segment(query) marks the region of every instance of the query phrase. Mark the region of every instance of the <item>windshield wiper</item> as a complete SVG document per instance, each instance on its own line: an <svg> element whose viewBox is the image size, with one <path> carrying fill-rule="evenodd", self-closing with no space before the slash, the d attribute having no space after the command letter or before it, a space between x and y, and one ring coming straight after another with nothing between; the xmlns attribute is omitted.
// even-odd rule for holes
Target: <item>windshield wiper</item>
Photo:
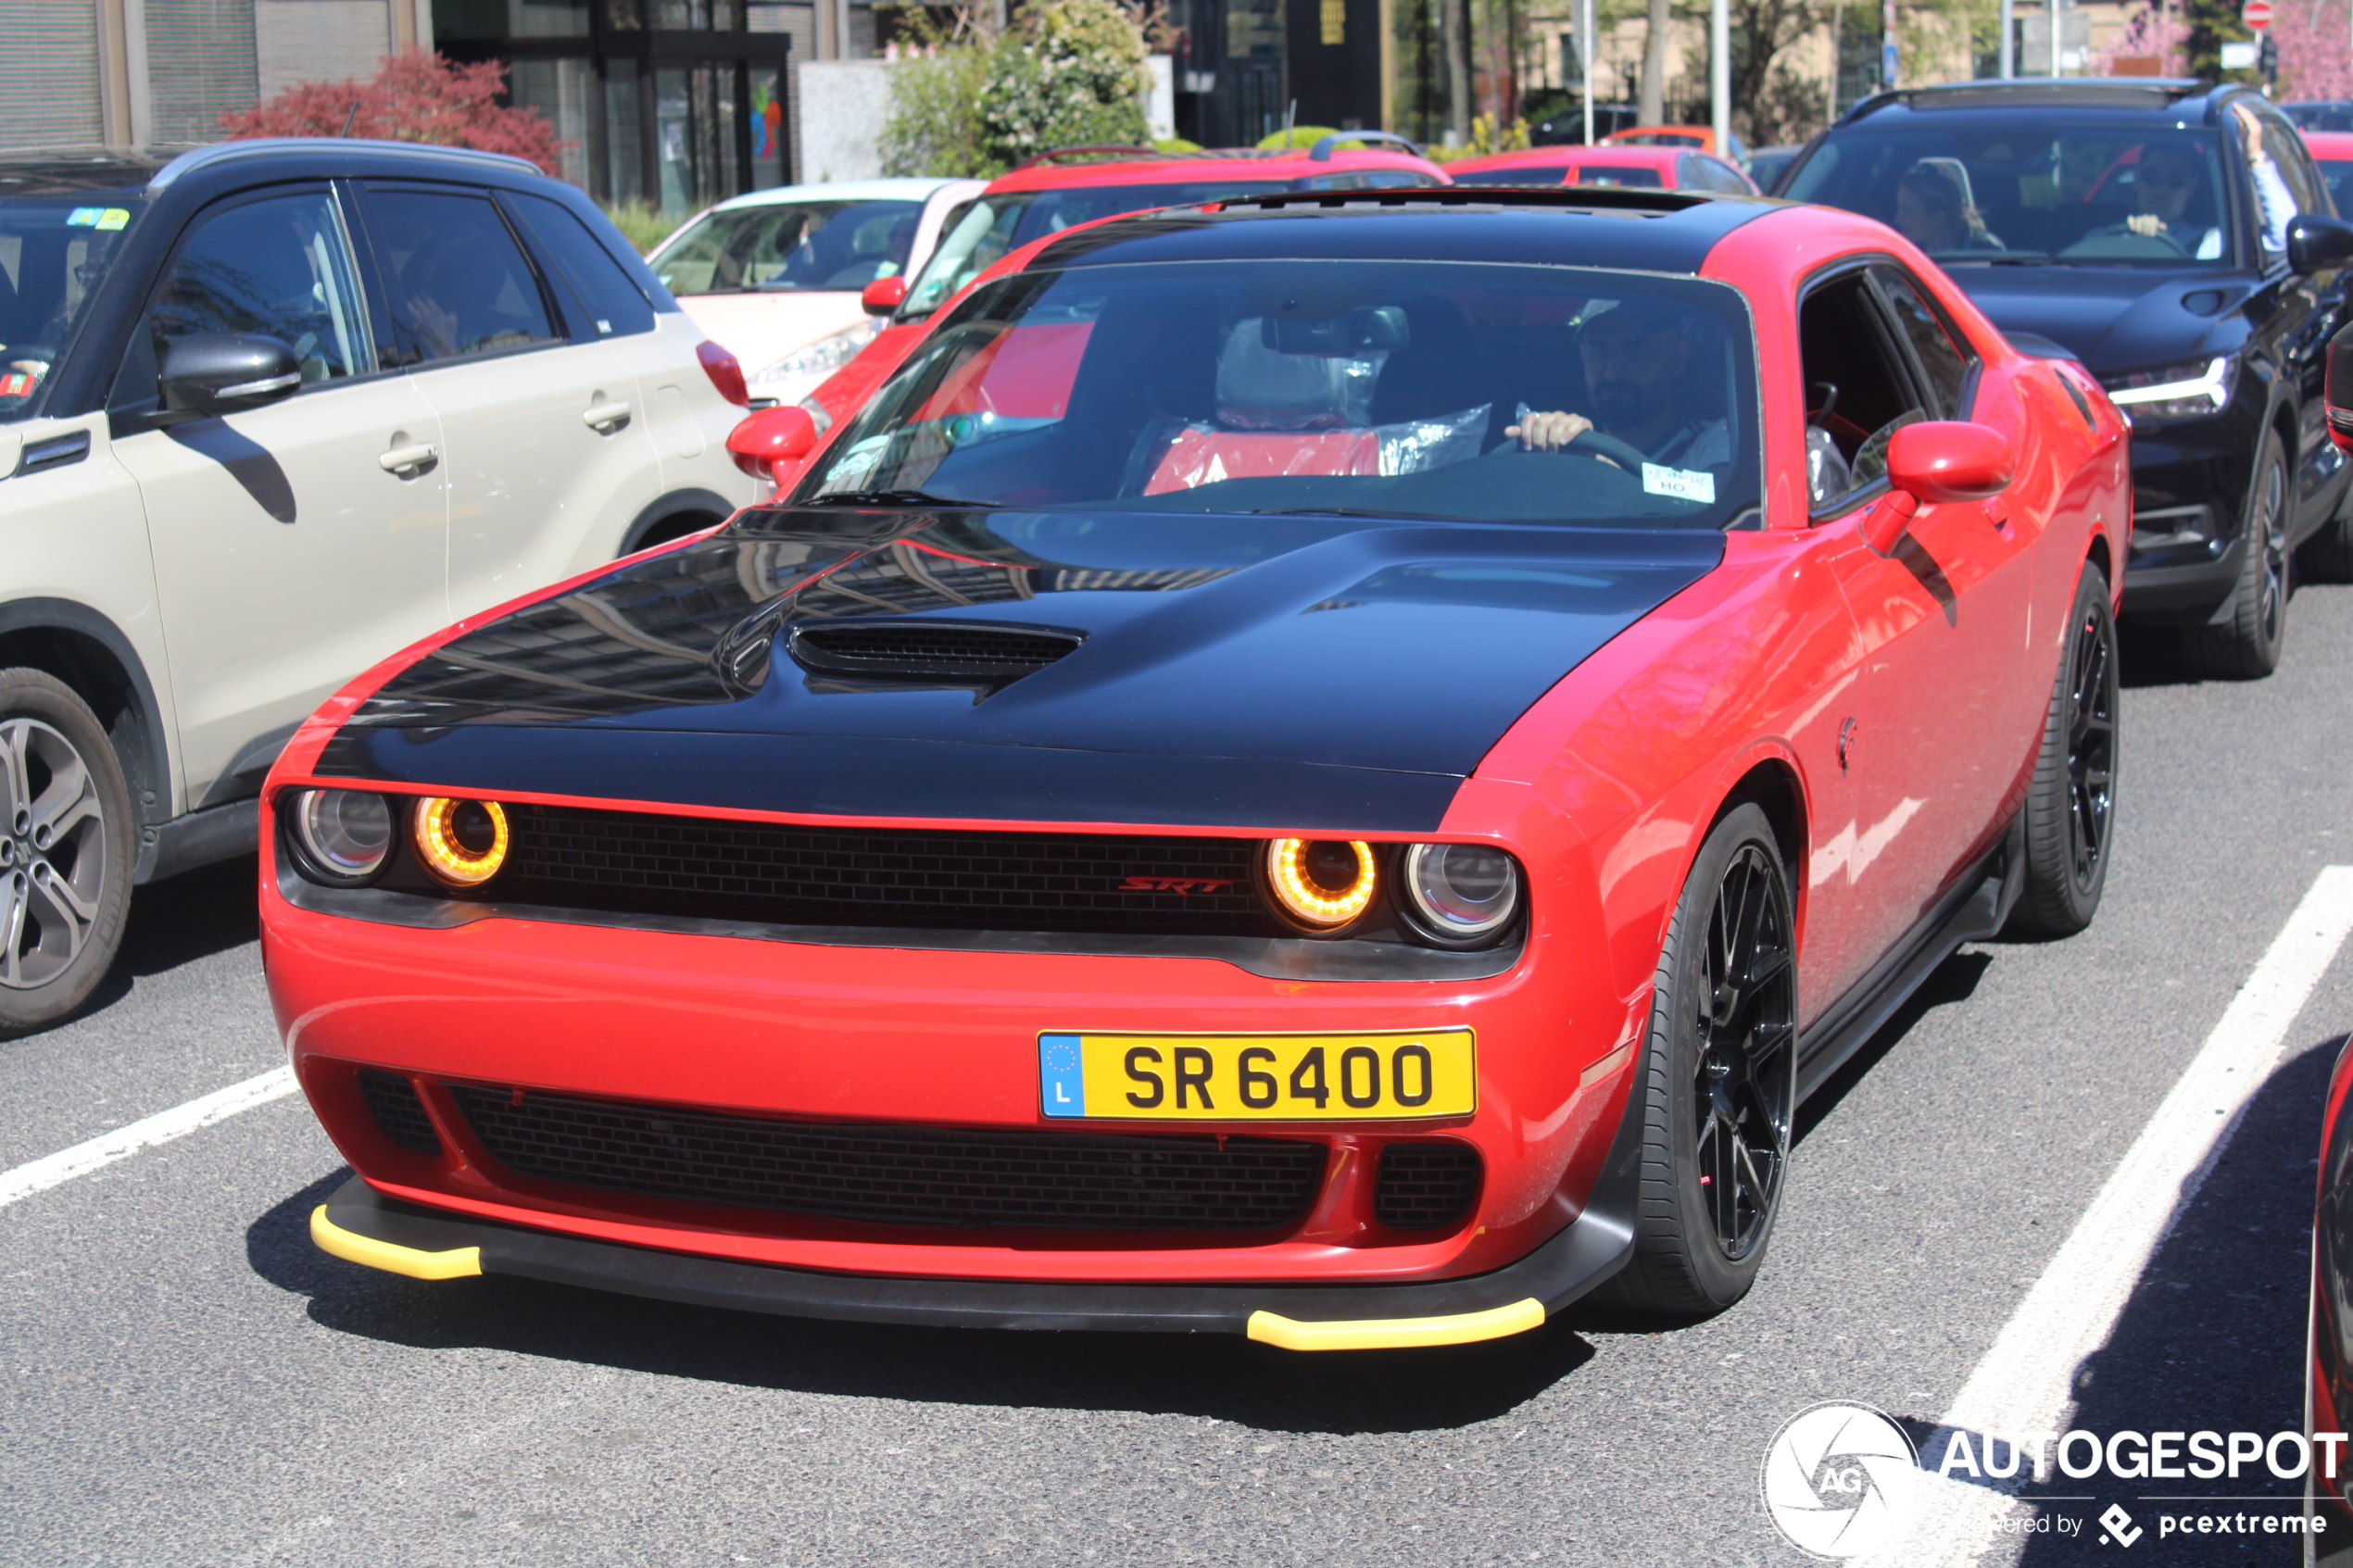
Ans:
<svg viewBox="0 0 2353 1568"><path fill-rule="evenodd" d="M826 505L932 507L982 509L1000 508L1002 504L986 500L940 496L920 489L900 488L833 492L814 497L805 505Z"/></svg>
<svg viewBox="0 0 2353 1568"><path fill-rule="evenodd" d="M1284 508L1251 508L1245 515L1289 516L1327 516L1343 518L1385 519L1436 521L1448 520L1426 513L1383 510L1341 507L1309 507Z"/></svg>

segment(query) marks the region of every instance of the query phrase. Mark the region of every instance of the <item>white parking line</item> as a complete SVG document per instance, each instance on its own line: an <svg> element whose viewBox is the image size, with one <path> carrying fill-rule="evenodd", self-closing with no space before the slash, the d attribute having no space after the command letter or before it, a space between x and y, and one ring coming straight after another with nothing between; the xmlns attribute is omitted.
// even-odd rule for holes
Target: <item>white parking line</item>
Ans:
<svg viewBox="0 0 2353 1568"><path fill-rule="evenodd" d="M2197 1190L2252 1095L2271 1071L2307 998L2353 928L2353 867L2325 867L2200 1048L1948 1408L1941 1428L1922 1448L1927 1467L1921 1518L1900 1549L1875 1561L1893 1568L1952 1568L1977 1561L1995 1542L1994 1519L2011 1504L2007 1492L1935 1477L1951 1431L2017 1433L2053 1430L2070 1402L2077 1366L2105 1343L2150 1258Z"/></svg>
<svg viewBox="0 0 2353 1568"><path fill-rule="evenodd" d="M295 1092L297 1085L290 1068L282 1066L67 1148L0 1173L0 1207L47 1189L145 1149L170 1141Z"/></svg>

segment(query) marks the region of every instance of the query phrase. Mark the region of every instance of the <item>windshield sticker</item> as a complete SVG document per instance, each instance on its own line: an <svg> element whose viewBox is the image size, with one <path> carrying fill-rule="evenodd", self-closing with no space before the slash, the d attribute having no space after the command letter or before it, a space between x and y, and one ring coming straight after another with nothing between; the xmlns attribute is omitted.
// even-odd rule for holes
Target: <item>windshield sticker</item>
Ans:
<svg viewBox="0 0 2353 1568"><path fill-rule="evenodd" d="M91 207L71 208L67 220L68 226L80 227L92 227L104 231L116 231L126 227L130 215L128 209L117 207Z"/></svg>
<svg viewBox="0 0 2353 1568"><path fill-rule="evenodd" d="M118 231L126 227L130 214L127 208L110 207L104 210L95 225L101 231Z"/></svg>
<svg viewBox="0 0 2353 1568"><path fill-rule="evenodd" d="M1711 472L1674 469L1646 462L1642 467L1643 490L1648 494L1705 504L1713 504L1716 498L1714 478Z"/></svg>

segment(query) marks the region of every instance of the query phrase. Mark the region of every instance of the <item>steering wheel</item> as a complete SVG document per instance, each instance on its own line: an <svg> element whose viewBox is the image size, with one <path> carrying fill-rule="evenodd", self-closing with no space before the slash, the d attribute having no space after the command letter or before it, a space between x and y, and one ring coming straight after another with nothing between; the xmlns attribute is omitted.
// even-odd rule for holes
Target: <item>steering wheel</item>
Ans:
<svg viewBox="0 0 2353 1568"><path fill-rule="evenodd" d="M1592 430L1579 433L1567 445L1567 450L1583 449L1585 455L1608 458L1629 473L1638 473L1649 459L1645 454L1624 440Z"/></svg>

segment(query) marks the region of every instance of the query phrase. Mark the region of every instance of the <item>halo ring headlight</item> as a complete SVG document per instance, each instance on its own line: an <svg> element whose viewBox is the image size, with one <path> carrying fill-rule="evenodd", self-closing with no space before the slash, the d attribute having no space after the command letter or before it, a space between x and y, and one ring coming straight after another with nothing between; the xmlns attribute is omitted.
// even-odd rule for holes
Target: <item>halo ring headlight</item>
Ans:
<svg viewBox="0 0 2353 1568"><path fill-rule="evenodd" d="M382 871L389 856L395 832L393 814L383 797L370 792L326 788L297 790L285 802L283 810L296 845L300 868L313 880L333 885L356 886L372 880Z"/></svg>
<svg viewBox="0 0 2353 1568"><path fill-rule="evenodd" d="M1504 850L1486 845L1421 843L1406 847L1399 860L1400 903L1421 935L1450 947L1484 946L1497 938L1519 914L1523 899L1523 880L1517 861Z"/></svg>
<svg viewBox="0 0 2353 1568"><path fill-rule="evenodd" d="M471 887L485 883L497 873L508 854L510 839L507 816L498 802L451 797L423 797L417 802L412 820L412 837L420 859L433 875L454 887Z"/></svg>
<svg viewBox="0 0 2353 1568"><path fill-rule="evenodd" d="M1365 914L1376 897L1380 880L1378 859L1366 842L1284 838L1269 841L1265 856L1265 883L1274 903L1286 918L1313 931L1330 932L1352 923Z"/></svg>

